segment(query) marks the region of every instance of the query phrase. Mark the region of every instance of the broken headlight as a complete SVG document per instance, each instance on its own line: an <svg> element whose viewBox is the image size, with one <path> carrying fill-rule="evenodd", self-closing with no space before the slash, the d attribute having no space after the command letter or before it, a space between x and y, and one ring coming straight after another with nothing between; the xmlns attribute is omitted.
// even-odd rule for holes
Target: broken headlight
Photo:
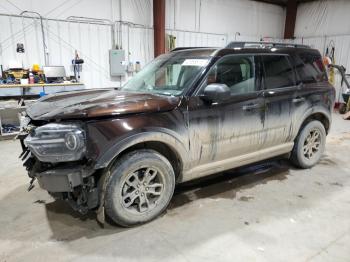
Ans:
<svg viewBox="0 0 350 262"><path fill-rule="evenodd" d="M30 150L40 161L53 163L80 160L84 155L86 150L85 141L85 132L78 124L60 124L52 123L37 128L34 130L25 138L24 143Z"/></svg>

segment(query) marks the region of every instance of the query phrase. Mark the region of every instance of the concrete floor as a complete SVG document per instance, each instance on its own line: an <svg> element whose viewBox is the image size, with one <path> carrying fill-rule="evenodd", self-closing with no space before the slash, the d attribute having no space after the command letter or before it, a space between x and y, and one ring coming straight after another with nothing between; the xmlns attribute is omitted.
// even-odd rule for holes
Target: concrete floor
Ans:
<svg viewBox="0 0 350 262"><path fill-rule="evenodd" d="M83 218L74 212L63 202L56 202L37 186L30 193L26 192L28 181L26 173L17 157L20 152L18 143L13 141L0 141L0 261L94 261L98 260L109 261L270 261L350 261L350 121L345 121L335 114L331 133L327 139L327 150L321 162L310 170L298 170L288 165L287 161L272 161L264 165L256 165L222 174L200 182L183 185L178 188L169 208L165 214L149 224L130 229L119 228L108 225L102 229L96 222L93 214Z"/></svg>

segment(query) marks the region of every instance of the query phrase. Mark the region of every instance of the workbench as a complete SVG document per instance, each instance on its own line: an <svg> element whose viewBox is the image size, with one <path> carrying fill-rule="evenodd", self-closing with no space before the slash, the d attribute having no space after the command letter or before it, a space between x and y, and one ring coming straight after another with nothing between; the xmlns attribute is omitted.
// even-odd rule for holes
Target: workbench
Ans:
<svg viewBox="0 0 350 262"><path fill-rule="evenodd" d="M18 127L20 124L21 112L25 111L28 104L35 102L35 100L26 100L29 99L35 99L39 98L41 92L44 92L45 94L49 94L67 91L81 90L85 88L83 83L51 83L49 84L45 83L43 84L27 84L23 85L19 84L0 84L0 140L15 137L18 133L18 131L10 132L5 133L2 127L6 125L12 125Z"/></svg>
<svg viewBox="0 0 350 262"><path fill-rule="evenodd" d="M67 83L45 83L41 84L37 83L38 84L0 84L0 97L18 97L30 95L31 96L38 96L42 92L48 94L66 91L71 91L84 89L84 83L73 83L69 82Z"/></svg>

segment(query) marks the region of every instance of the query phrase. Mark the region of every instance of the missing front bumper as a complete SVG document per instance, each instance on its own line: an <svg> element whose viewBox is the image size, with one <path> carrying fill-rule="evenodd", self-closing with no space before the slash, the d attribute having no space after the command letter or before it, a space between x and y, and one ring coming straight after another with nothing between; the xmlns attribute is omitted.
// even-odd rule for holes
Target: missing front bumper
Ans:
<svg viewBox="0 0 350 262"><path fill-rule="evenodd" d="M79 186L83 184L83 179L81 170L76 169L55 169L51 170L36 174L36 177L41 188L53 193L60 192L73 192L75 187Z"/></svg>

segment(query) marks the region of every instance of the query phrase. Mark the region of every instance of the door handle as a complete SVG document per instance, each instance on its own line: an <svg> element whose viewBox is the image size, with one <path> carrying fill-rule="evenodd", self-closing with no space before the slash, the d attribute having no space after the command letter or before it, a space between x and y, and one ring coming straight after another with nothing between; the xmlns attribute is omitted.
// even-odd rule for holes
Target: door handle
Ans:
<svg viewBox="0 0 350 262"><path fill-rule="evenodd" d="M241 108L245 111L249 111L251 110L260 108L262 106L259 104L248 104L246 105L245 105Z"/></svg>
<svg viewBox="0 0 350 262"><path fill-rule="evenodd" d="M305 98L303 97L297 97L292 100L293 103L298 103L306 101L305 100Z"/></svg>

